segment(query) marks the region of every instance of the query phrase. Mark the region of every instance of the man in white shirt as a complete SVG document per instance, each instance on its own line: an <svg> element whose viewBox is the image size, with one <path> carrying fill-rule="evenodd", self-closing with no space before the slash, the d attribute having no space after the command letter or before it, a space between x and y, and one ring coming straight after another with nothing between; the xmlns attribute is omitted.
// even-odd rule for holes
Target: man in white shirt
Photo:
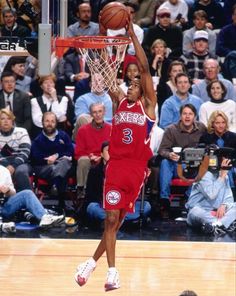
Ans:
<svg viewBox="0 0 236 296"><path fill-rule="evenodd" d="M53 74L49 74L51 75L41 76L39 80L40 87L42 88L43 92L42 96L37 97L31 99L31 107L33 126L31 137L34 138L40 133L43 127L42 122L43 113L50 111L56 115L58 123L58 127L63 130L70 134L70 126L72 128L74 120L74 106L71 100L66 96L59 96L55 88L56 76Z"/></svg>

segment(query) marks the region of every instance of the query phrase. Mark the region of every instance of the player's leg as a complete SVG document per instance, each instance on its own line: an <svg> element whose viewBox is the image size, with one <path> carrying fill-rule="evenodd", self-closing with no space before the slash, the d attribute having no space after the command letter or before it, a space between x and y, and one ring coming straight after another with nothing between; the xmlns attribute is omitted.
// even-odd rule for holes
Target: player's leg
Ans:
<svg viewBox="0 0 236 296"><path fill-rule="evenodd" d="M121 223L120 222L121 211L119 210L110 210L112 211L107 211L107 216L105 222L105 237L104 235L106 246L106 250L107 260L109 268L107 273L107 277L106 282L104 287L106 292L107 291L120 288L119 275L119 274L115 266L115 255L116 239L116 235Z"/></svg>

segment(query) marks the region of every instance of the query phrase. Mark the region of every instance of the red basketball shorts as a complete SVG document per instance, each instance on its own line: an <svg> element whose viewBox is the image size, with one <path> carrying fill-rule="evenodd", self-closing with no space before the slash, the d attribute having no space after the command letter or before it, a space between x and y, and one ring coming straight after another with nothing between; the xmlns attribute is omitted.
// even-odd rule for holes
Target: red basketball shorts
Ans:
<svg viewBox="0 0 236 296"><path fill-rule="evenodd" d="M146 164L140 163L136 161L124 160L110 160L108 164L106 169L104 187L103 202L103 206L105 210L125 209L128 212L134 212L134 206L135 202L138 197L144 181L147 171Z"/></svg>

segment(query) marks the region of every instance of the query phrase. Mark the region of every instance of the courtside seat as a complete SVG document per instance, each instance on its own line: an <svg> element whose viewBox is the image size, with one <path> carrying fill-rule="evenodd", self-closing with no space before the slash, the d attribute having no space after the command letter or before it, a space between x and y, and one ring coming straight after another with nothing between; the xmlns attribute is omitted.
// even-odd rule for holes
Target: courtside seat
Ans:
<svg viewBox="0 0 236 296"><path fill-rule="evenodd" d="M46 195L47 196L49 194L51 187L47 180L43 178L35 177L37 176L33 175L30 177L32 186L35 193L38 197L41 202L42 202ZM77 182L76 177L69 177L68 180L67 194L71 197L76 190L76 188Z"/></svg>
<svg viewBox="0 0 236 296"><path fill-rule="evenodd" d="M185 193L189 186L193 183L193 179L189 179L189 182L187 182L179 178L173 178L171 184L171 188L170 203L174 204L178 203L180 207L183 207L186 201L186 195Z"/></svg>

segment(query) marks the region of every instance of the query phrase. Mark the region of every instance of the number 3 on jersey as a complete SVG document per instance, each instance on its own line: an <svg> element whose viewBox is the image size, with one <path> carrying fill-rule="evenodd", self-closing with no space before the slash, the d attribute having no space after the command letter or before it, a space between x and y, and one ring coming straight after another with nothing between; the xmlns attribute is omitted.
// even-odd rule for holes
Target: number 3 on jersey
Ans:
<svg viewBox="0 0 236 296"><path fill-rule="evenodd" d="M122 138L122 142L126 144L130 144L133 140L132 134L132 130L128 128L127 128L123 130L123 133L124 137Z"/></svg>

